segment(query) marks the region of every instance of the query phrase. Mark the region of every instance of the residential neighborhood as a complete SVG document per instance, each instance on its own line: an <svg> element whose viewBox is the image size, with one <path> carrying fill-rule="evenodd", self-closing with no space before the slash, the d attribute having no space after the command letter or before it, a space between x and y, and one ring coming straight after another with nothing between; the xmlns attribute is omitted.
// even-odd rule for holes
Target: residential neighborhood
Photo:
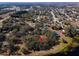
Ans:
<svg viewBox="0 0 79 59"><path fill-rule="evenodd" d="M78 48L79 50L79 6L72 6L64 5L66 6L61 5L61 6L52 5L53 3L51 4L50 2L49 6L47 3L46 5L42 3L36 3L36 6L35 4L34 6L35 2L34 4L33 3L25 3L20 5L20 3L16 3L16 5L14 4L9 5L11 6L1 6L0 9L0 55L5 55L9 56L10 55L14 55L14 56L16 55L27 56L25 55L30 56L49 56L53 55L51 56L57 55L55 56L62 55L72 55L69 53L76 51L78 51L74 49ZM31 4L33 5L29 5ZM79 55L78 53L77 55ZM75 56L75 53L74 54Z"/></svg>

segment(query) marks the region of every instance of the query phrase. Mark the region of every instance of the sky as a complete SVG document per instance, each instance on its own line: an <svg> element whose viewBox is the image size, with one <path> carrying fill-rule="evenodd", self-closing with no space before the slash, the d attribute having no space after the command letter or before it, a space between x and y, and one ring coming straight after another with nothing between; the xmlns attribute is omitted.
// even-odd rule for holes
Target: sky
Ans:
<svg viewBox="0 0 79 59"><path fill-rule="evenodd" d="M79 2L79 0L0 0L0 2Z"/></svg>

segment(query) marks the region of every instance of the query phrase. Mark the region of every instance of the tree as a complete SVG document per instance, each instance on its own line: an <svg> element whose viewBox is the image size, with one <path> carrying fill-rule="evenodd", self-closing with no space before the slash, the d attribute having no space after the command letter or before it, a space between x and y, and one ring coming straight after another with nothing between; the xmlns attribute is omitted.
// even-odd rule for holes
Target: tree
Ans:
<svg viewBox="0 0 79 59"><path fill-rule="evenodd" d="M33 50L47 50L54 46L58 41L59 40L59 36L56 32L52 32L48 31L46 34L48 38L47 39L43 39L41 36L42 40L42 43L40 40L40 36L39 34L37 38L33 38L36 36L29 37L27 40L27 43L28 49ZM49 33L49 34L48 35L48 33Z"/></svg>
<svg viewBox="0 0 79 59"><path fill-rule="evenodd" d="M21 48L18 46L10 45L10 54L15 55L15 52L19 50Z"/></svg>
<svg viewBox="0 0 79 59"><path fill-rule="evenodd" d="M51 47L57 43L60 37L56 32L52 32L49 39L49 46Z"/></svg>
<svg viewBox="0 0 79 59"><path fill-rule="evenodd" d="M27 42L28 48L28 49L33 50L39 50L39 42L37 41L32 37L30 38L29 38Z"/></svg>
<svg viewBox="0 0 79 59"><path fill-rule="evenodd" d="M70 27L67 32L67 35L71 37L75 37L77 35L77 31L75 27L71 26Z"/></svg>
<svg viewBox="0 0 79 59"><path fill-rule="evenodd" d="M6 39L5 34L1 33L0 33L0 42L1 42L5 41L5 37Z"/></svg>

